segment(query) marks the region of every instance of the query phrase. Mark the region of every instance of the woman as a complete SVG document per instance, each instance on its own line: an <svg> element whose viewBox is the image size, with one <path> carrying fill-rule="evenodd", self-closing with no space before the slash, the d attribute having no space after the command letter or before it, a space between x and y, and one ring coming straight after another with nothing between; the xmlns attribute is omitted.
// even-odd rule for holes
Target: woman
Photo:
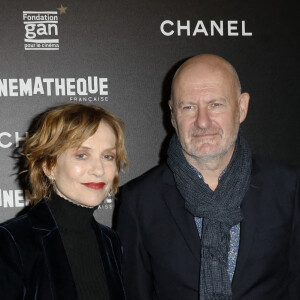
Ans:
<svg viewBox="0 0 300 300"><path fill-rule="evenodd" d="M125 299L120 270L121 260L121 248L118 236L113 230L96 222L93 216L93 212L109 193L113 195L117 192L118 172L126 165L127 159L124 144L124 137L120 120L100 107L77 104L68 104L56 107L46 112L40 120L36 130L25 143L24 152L33 198L41 200L25 215L8 221L0 225L0 299L11 300L96 300L120 300Z"/></svg>

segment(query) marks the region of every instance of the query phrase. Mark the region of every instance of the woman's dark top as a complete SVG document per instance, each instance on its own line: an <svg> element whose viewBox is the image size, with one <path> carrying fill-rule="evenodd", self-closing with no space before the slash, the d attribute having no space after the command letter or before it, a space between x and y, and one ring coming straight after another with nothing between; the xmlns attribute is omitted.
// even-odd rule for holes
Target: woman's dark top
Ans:
<svg viewBox="0 0 300 300"><path fill-rule="evenodd" d="M92 226L93 214L95 209L83 207L72 203L62 198L53 192L51 198L47 203L50 208L58 227L66 252L73 276L79 299L82 300L109 300L109 294L106 279L100 254L99 245L96 234Z"/></svg>

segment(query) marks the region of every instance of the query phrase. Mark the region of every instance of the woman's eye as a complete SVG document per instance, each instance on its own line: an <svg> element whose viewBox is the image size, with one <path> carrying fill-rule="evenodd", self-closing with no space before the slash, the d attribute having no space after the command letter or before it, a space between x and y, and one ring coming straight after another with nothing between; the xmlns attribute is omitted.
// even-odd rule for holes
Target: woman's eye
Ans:
<svg viewBox="0 0 300 300"><path fill-rule="evenodd" d="M75 156L79 159L84 159L88 156L86 154L82 153L78 154Z"/></svg>
<svg viewBox="0 0 300 300"><path fill-rule="evenodd" d="M115 158L115 156L110 154L106 154L105 156L104 154L104 158L107 160L114 160Z"/></svg>

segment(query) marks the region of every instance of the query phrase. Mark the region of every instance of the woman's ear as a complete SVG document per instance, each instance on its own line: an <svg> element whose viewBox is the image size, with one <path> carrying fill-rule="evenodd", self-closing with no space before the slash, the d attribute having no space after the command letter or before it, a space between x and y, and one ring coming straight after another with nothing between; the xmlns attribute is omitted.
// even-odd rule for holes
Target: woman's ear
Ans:
<svg viewBox="0 0 300 300"><path fill-rule="evenodd" d="M51 176L53 179L55 175L54 176L55 167L52 167L51 170L48 166L46 160L44 163L43 161L42 168L44 173L47 178L48 176L49 180Z"/></svg>
<svg viewBox="0 0 300 300"><path fill-rule="evenodd" d="M46 177L49 177L51 172L50 171L48 168L47 163L45 162L43 162L42 167L44 173Z"/></svg>

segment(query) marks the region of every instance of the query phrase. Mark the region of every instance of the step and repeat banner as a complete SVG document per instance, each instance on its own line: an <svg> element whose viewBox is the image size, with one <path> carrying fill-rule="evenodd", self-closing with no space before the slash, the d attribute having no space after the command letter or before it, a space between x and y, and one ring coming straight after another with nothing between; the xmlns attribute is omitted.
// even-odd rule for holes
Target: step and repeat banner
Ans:
<svg viewBox="0 0 300 300"><path fill-rule="evenodd" d="M0 4L0 111L0 222L4 221L26 210L28 191L18 180L16 154L21 143L26 138L29 126L35 117L50 107L65 103L82 103L98 105L108 109L124 120L126 127L126 142L130 163L125 174L119 175L121 185L146 171L165 159L166 149L172 131L167 104L170 94L170 83L176 68L187 58L202 53L212 53L224 57L235 66L240 76L243 90L250 93L251 101L248 116L242 128L254 152L279 161L300 166L299 145L299 125L300 105L299 20L294 2L282 1L155 0L149 1L129 0L125 1L117 0L112 1L92 0L79 1L65 0L60 1L46 0L2 0ZM105 201L96 212L96 218L101 222L110 226L114 207L113 201Z"/></svg>

